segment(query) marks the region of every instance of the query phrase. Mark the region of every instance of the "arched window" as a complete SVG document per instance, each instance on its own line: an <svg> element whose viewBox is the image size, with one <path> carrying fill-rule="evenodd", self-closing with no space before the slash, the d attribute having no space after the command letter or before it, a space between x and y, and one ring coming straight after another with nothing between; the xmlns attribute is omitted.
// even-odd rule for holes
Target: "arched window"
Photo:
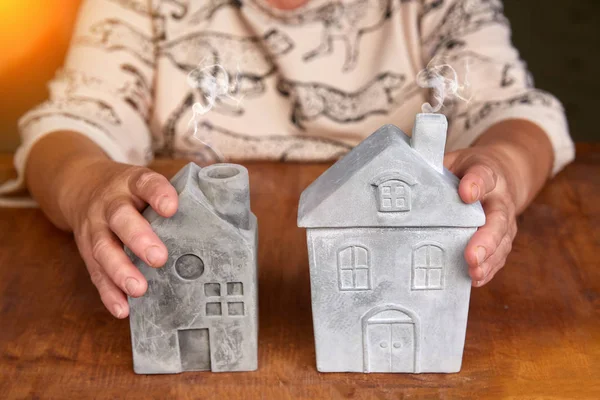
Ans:
<svg viewBox="0 0 600 400"><path fill-rule="evenodd" d="M343 249L338 252L338 276L339 288L342 291L367 290L371 289L370 278L369 253L367 248L359 246L350 246Z"/></svg>
<svg viewBox="0 0 600 400"><path fill-rule="evenodd" d="M392 179L384 182L378 185L378 210L381 212L396 212L409 211L411 206L410 191L410 186L406 183L400 180Z"/></svg>
<svg viewBox="0 0 600 400"><path fill-rule="evenodd" d="M430 243L425 243L420 245L413 250L413 263L412 286L413 291L414 290L443 289L443 282L444 252L440 245Z"/></svg>

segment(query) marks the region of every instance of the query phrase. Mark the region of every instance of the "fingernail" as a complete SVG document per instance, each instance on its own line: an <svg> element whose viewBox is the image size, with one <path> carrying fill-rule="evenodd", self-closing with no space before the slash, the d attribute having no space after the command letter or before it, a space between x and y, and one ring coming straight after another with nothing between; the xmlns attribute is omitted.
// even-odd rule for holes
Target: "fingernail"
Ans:
<svg viewBox="0 0 600 400"><path fill-rule="evenodd" d="M478 287L482 286L483 282L484 281L477 281L476 284L477 288Z"/></svg>
<svg viewBox="0 0 600 400"><path fill-rule="evenodd" d="M168 198L167 197L163 197L163 198L159 200L159 204L158 205L159 209L162 213L166 213L168 210L170 202Z"/></svg>
<svg viewBox="0 0 600 400"><path fill-rule="evenodd" d="M159 247L155 246L151 246L146 252L146 258L150 265L155 265L161 257L162 253Z"/></svg>
<svg viewBox="0 0 600 400"><path fill-rule="evenodd" d="M478 246L476 252L477 260L479 265L482 264L485 259L486 255L486 250L484 247L480 246Z"/></svg>
<svg viewBox="0 0 600 400"><path fill-rule="evenodd" d="M119 304L115 304L114 308L114 312L117 318L121 318L124 313L123 309Z"/></svg>
<svg viewBox="0 0 600 400"><path fill-rule="evenodd" d="M132 278L128 278L125 283L125 286L127 291L130 296L134 296L135 292L136 293L139 286L139 283L136 279Z"/></svg>
<svg viewBox="0 0 600 400"><path fill-rule="evenodd" d="M471 189L472 201L476 201L479 197L480 191L478 185L474 184L472 184Z"/></svg>

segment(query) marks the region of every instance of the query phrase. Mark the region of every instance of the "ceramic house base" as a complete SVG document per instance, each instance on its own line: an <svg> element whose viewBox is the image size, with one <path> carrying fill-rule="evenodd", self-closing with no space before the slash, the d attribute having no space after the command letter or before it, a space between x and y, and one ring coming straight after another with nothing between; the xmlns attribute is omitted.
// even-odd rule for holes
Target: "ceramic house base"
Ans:
<svg viewBox="0 0 600 400"><path fill-rule="evenodd" d="M167 247L170 258L163 268L152 268L128 251L129 255L148 281L148 292L140 298L129 298L134 371L140 374L178 373L184 371L249 371L257 369L257 288L256 241L257 225L255 216L250 212L248 174L244 167L231 164L217 164L203 169L191 162L171 180L179 195L179 209L172 218L162 218L149 207L144 214L157 234Z"/></svg>
<svg viewBox="0 0 600 400"><path fill-rule="evenodd" d="M382 127L329 169L303 192L300 202L298 224L307 230L317 367L320 372L377 372L398 373L455 372L460 371L465 337L471 282L463 252L469 240L478 227L484 224L485 217L480 203L466 205L458 196L458 179L442 167L447 126L444 115L418 114L411 139L393 125Z"/></svg>

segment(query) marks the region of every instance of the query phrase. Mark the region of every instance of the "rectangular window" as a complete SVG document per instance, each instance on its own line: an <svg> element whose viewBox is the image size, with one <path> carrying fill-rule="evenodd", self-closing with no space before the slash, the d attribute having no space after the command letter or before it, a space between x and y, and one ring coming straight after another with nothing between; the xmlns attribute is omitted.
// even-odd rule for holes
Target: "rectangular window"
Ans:
<svg viewBox="0 0 600 400"><path fill-rule="evenodd" d="M242 282L231 282L227 283L227 295L230 296L239 296L243 295L243 286Z"/></svg>
<svg viewBox="0 0 600 400"><path fill-rule="evenodd" d="M369 280L368 273L369 273L368 269L357 269L355 272L356 276L355 287L357 289L369 289Z"/></svg>
<svg viewBox="0 0 600 400"><path fill-rule="evenodd" d="M243 302L229 302L228 305L228 315L231 316L243 316L244 314L244 306Z"/></svg>
<svg viewBox="0 0 600 400"><path fill-rule="evenodd" d="M344 291L367 290L371 289L370 277L369 254L368 250L360 246L351 246L343 249L338 252L338 286L340 291Z"/></svg>
<svg viewBox="0 0 600 400"><path fill-rule="evenodd" d="M443 289L443 249L436 244L424 244L413 250L412 281L412 290L430 290Z"/></svg>
<svg viewBox="0 0 600 400"><path fill-rule="evenodd" d="M222 314L222 307L220 302L211 302L206 304L206 315L209 316L221 316Z"/></svg>
<svg viewBox="0 0 600 400"><path fill-rule="evenodd" d="M349 290L354 289L353 272L352 270L340 270L340 288L343 290Z"/></svg>
<svg viewBox="0 0 600 400"><path fill-rule="evenodd" d="M220 296L220 284L218 283L205 283L204 288L205 294L207 297L211 297Z"/></svg>
<svg viewBox="0 0 600 400"><path fill-rule="evenodd" d="M382 183L378 186L378 199L379 203L378 210L381 212L403 212L410 211L410 188L405 182L398 180L389 180Z"/></svg>
<svg viewBox="0 0 600 400"><path fill-rule="evenodd" d="M223 316L225 311L226 312L225 316L239 317L245 315L243 296L244 292L243 283L234 281L235 282L227 282L222 284L218 283L204 283L204 291L208 301L206 304L206 316ZM221 290L225 291L222 295Z"/></svg>

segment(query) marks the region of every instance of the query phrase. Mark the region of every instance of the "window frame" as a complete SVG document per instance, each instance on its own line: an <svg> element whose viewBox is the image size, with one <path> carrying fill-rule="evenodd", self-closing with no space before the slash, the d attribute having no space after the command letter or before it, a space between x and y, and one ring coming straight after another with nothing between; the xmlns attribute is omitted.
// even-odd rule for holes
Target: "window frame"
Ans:
<svg viewBox="0 0 600 400"><path fill-rule="evenodd" d="M385 181L377 186L378 196L378 211L387 213L392 212L406 212L411 210L411 189L409 184L399 179L393 178ZM404 199L404 206L397 206L397 200ZM390 203L389 207L384 205L384 201L389 199ZM397 194L399 188L403 189L404 193L401 195ZM389 193L384 193L384 189L389 188Z"/></svg>
<svg viewBox="0 0 600 400"><path fill-rule="evenodd" d="M224 282L204 282L204 296L206 303L206 317L225 317L240 318L246 316L246 308L244 292L244 281L226 281ZM208 305L219 304L219 314L208 314ZM241 314L231 314L230 312L231 308L229 308L235 304L241 304ZM217 284L219 289L219 294L211 294L206 291L208 287L214 288ZM232 289L235 285L239 285L240 293L230 293L230 288ZM227 310L227 314L225 314L225 310Z"/></svg>
<svg viewBox="0 0 600 400"><path fill-rule="evenodd" d="M445 252L443 246L437 242L427 241L425 242L420 242L412 248L411 289L414 290L444 290ZM431 264L432 260L430 249L435 248L439 250L439 266ZM418 252L423 250L426 251L426 258L425 265L417 264L417 258ZM421 271L425 271L425 285L417 285L418 275ZM430 279L435 273L439 273L439 285L432 285Z"/></svg>
<svg viewBox="0 0 600 400"><path fill-rule="evenodd" d="M370 252L365 246L357 245L349 245L339 249L337 252L337 267L338 289L343 292L350 291L363 291L372 290L371 277ZM366 271L366 286L357 286L357 271ZM351 286L344 285L343 272L351 271ZM342 255L345 251L350 251L351 256L349 265L343 264ZM359 264L360 261L357 255L358 248L365 253L365 257L364 264Z"/></svg>
<svg viewBox="0 0 600 400"><path fill-rule="evenodd" d="M412 206L412 187L418 183L413 177L400 171L392 170L378 175L370 184L375 187L375 197L377 205L377 210L382 213L397 214L405 213L410 211ZM405 204L401 207L399 207L395 204L392 203L399 199L395 197L395 192L398 187L403 187L405 192L403 196ZM382 201L390 196L390 209L385 208ZM396 182L394 193L392 193L390 183L392 182ZM385 187L390 187L390 194L383 193Z"/></svg>

